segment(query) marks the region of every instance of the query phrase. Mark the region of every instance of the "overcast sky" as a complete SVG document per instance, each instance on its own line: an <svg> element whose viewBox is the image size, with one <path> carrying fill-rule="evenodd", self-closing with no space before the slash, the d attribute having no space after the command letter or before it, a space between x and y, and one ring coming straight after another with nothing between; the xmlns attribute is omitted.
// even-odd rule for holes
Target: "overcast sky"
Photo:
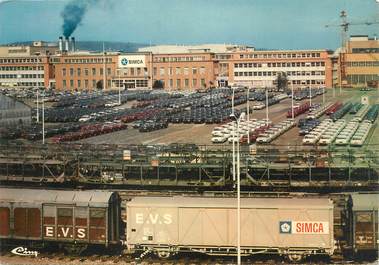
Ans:
<svg viewBox="0 0 379 265"><path fill-rule="evenodd" d="M379 4L374 0L197 0L91 0L100 2L88 9L81 23L73 35L78 40L98 40L162 44L230 43L248 44L259 48L280 49L323 48L334 49L340 45L339 27L325 28L324 24L339 24L339 13L343 8L348 12L348 20L354 22L379 21ZM62 19L60 14L68 1L62 0L14 0L8 1L0 0L0 43L33 40L56 40L62 33ZM360 34L379 35L379 24L368 26L350 26L350 34Z"/></svg>

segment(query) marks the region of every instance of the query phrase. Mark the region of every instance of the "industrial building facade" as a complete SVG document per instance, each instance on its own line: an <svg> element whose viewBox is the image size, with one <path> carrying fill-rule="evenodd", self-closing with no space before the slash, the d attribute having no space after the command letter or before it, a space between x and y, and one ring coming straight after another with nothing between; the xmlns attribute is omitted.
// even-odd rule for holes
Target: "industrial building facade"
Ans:
<svg viewBox="0 0 379 265"><path fill-rule="evenodd" d="M285 75L287 79L295 88L312 86L319 87L332 87L336 66L333 62L339 63L328 50L276 50L258 51L248 46L216 44L189 46L177 46L171 45L140 48L138 52L131 53L109 52L94 52L76 51L69 48L67 39L65 43L60 39L56 47L45 46L38 42L34 48L10 47L0 47L0 86L27 87L42 86L65 90L117 89L119 88L134 89L163 88L167 90L193 90L214 87L233 86L260 87L275 87L278 75ZM352 38L348 45L348 52L344 54L345 67L343 71L338 71L345 75L346 82L353 85L362 84L378 79L379 44L377 40L371 40L362 36L358 38Z"/></svg>
<svg viewBox="0 0 379 265"><path fill-rule="evenodd" d="M352 36L346 45L346 51L347 51L344 55L344 61L345 69L341 72L343 72L343 79L342 84L345 86L351 86L356 87L361 86L371 86L378 87L379 77L379 41L376 39L371 39L366 36Z"/></svg>

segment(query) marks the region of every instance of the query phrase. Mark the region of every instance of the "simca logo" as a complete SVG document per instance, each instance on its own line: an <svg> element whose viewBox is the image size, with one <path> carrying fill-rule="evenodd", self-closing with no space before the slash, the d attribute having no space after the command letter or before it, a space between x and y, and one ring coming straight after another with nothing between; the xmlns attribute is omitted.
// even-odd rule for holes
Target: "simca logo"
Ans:
<svg viewBox="0 0 379 265"><path fill-rule="evenodd" d="M281 221L279 225L280 229L280 233L285 233L290 234L292 229L290 228L292 228L291 221Z"/></svg>
<svg viewBox="0 0 379 265"><path fill-rule="evenodd" d="M17 247L12 250L11 249L11 253L16 254L14 255L25 256L33 256L37 257L39 253L36 251L31 251L26 248L25 248L21 246L19 247Z"/></svg>

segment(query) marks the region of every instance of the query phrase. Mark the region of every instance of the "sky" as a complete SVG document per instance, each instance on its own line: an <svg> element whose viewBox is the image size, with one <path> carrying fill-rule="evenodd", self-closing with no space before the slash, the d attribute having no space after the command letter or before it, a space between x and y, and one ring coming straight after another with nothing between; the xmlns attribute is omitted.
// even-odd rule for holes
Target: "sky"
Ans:
<svg viewBox="0 0 379 265"><path fill-rule="evenodd" d="M339 16L340 10L346 10L348 15L348 21L355 22L379 21L379 0L86 0L94 4L88 8L81 23L73 34L77 40L89 41L93 40L161 44L233 43L250 45L257 48L270 49L335 49L340 46L341 40L339 27L325 27L326 24L340 24ZM22 41L39 40L54 41L62 34L62 21L61 12L69 1L63 0L0 0L0 44ZM350 26L349 35L363 34L372 36L379 35L379 24L369 26L363 25Z"/></svg>

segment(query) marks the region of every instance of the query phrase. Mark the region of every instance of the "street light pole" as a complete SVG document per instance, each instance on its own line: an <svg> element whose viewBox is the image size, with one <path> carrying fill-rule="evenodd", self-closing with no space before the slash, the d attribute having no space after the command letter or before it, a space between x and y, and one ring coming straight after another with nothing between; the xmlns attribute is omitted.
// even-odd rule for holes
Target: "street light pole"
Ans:
<svg viewBox="0 0 379 265"><path fill-rule="evenodd" d="M292 93L291 100L291 106L292 118L294 121L294 86L292 81L291 84L292 82L291 87L291 95Z"/></svg>
<svg viewBox="0 0 379 265"><path fill-rule="evenodd" d="M45 125L44 110L44 94L43 92L42 103L42 143L45 144Z"/></svg>
<svg viewBox="0 0 379 265"><path fill-rule="evenodd" d="M248 127L247 136L247 143L250 144L250 129L249 125L250 121L250 115L249 104L250 106L249 95L250 89L248 86L247 91L247 123Z"/></svg>
<svg viewBox="0 0 379 265"><path fill-rule="evenodd" d="M325 86L323 86L323 104L325 104Z"/></svg>
<svg viewBox="0 0 379 265"><path fill-rule="evenodd" d="M267 127L269 122L268 111L268 90L266 86L265 90L266 88L266 125Z"/></svg>
<svg viewBox="0 0 379 265"><path fill-rule="evenodd" d="M118 92L118 104L121 105L121 85L120 74L120 70L118 70L118 89L119 87Z"/></svg>
<svg viewBox="0 0 379 265"><path fill-rule="evenodd" d="M234 183L236 179L235 176L235 143L234 139L235 135L235 124L233 121L233 128L232 135L233 141L232 141L233 163L232 174L233 172L233 183ZM235 92L234 94L234 89L232 86L232 105L231 116L235 117L234 106L234 100Z"/></svg>
<svg viewBox="0 0 379 265"><path fill-rule="evenodd" d="M37 110L37 123L39 123L39 88L38 81L36 82L37 86L36 85L37 89L37 106L36 104ZM37 67L36 71L37 69L36 73L37 71L36 77L37 75L37 81L38 79L38 73L39 63L39 59L38 54L36 54L37 58Z"/></svg>
<svg viewBox="0 0 379 265"><path fill-rule="evenodd" d="M309 89L309 98L310 108L312 105L312 90L311 81L313 80L310 80Z"/></svg>
<svg viewBox="0 0 379 265"><path fill-rule="evenodd" d="M240 212L241 208L241 204L240 183L240 151L239 136L240 138L239 129L239 124L241 119L244 119L245 113L241 113L240 117L237 119L234 115L230 116L233 117L236 123L237 127L237 160L236 158L237 166L236 164L237 170L237 175L235 178L235 171L233 171L234 179L237 179L237 264L240 265L241 263L241 214ZM235 168L235 161L234 156L235 158L235 152L233 152L233 168ZM235 129L236 127L234 125L233 130L233 135L235 135ZM234 136L233 137L233 143L236 140Z"/></svg>

